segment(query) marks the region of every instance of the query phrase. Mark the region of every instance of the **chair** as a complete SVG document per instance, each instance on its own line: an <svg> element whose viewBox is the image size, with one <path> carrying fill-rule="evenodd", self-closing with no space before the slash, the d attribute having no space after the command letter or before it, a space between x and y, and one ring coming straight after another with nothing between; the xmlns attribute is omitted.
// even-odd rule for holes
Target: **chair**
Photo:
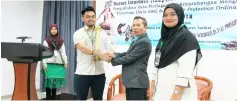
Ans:
<svg viewBox="0 0 237 101"><path fill-rule="evenodd" d="M212 87L213 87L212 81L204 77L199 76L195 76L195 78L198 90L198 96L199 100L210 100Z"/></svg>
<svg viewBox="0 0 237 101"><path fill-rule="evenodd" d="M125 88L122 83L122 75L120 74L118 75L113 78L112 79L110 83L109 84L107 96L107 100L126 100ZM213 87L212 81L204 77L199 76L195 76L195 78L198 90L198 99L201 100L210 100L212 87ZM118 80L119 80L119 94L116 94L115 96L115 81ZM151 98L150 97L150 88L148 88L147 93L147 99Z"/></svg>
<svg viewBox="0 0 237 101"><path fill-rule="evenodd" d="M112 78L111 82L109 84L107 96L107 100L126 100L126 97L125 88L122 83L122 74L120 74ZM118 80L119 80L119 94L116 94L115 96L115 81ZM148 94L147 98L148 100L150 96L149 92L150 94L150 90L148 87L148 89L147 96Z"/></svg>

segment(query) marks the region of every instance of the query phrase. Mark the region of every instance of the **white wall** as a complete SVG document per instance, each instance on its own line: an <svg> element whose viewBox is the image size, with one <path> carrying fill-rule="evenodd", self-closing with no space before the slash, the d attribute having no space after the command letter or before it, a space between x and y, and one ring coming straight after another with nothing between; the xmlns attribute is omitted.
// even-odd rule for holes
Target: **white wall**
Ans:
<svg viewBox="0 0 237 101"><path fill-rule="evenodd" d="M4 42L21 42L21 40L17 40L16 37L21 36L29 36L33 39L29 39L24 42L35 43L39 43L41 42L42 28L42 23L43 5L43 1L1 1L1 11L2 15L1 24L2 28L1 37L1 41ZM1 88L2 88L1 92L1 96L10 95L13 93L14 85L14 73L13 66L12 62L9 62L5 59L1 59L1 71L2 69L1 76ZM39 89L40 76L40 72L39 63L38 64L36 75L36 88Z"/></svg>
<svg viewBox="0 0 237 101"><path fill-rule="evenodd" d="M202 50L202 52L203 56L198 65L198 76L202 76L207 78L211 80L213 83L213 87L211 97L212 100L229 101L235 101L237 98L237 72L236 74L237 68L237 51L214 50ZM106 73L107 83L109 83L110 79L121 72L121 66L116 67L112 67L109 63L105 69ZM149 60L148 71L149 76L153 66L154 58L154 46ZM121 46L117 46L117 48L116 48L118 52L122 52L126 51L129 47ZM104 98L106 98L106 96L108 88L108 84L106 84L105 92L104 94Z"/></svg>

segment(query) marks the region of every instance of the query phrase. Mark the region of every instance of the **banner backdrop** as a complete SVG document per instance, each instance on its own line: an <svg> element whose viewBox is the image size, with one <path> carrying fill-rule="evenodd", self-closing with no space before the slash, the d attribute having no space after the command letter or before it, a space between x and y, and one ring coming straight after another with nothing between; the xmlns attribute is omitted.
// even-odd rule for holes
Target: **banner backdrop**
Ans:
<svg viewBox="0 0 237 101"><path fill-rule="evenodd" d="M154 48L158 42L160 38L160 34L162 19L163 11L166 4L175 2L180 4L184 8L185 14L185 24L190 30L193 34L198 40L200 44L202 49L216 49L237 50L237 0L100 0L96 2L97 25L101 25L103 29L107 31L107 34L111 36L115 41L116 45L129 45L132 39L133 39L133 35L131 29L134 16L141 16L146 18L148 23L148 28L147 32Z"/></svg>

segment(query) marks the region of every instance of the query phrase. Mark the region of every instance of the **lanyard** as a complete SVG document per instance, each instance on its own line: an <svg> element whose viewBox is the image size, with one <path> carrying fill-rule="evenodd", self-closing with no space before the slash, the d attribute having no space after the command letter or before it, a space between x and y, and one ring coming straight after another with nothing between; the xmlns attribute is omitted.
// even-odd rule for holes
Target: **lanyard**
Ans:
<svg viewBox="0 0 237 101"><path fill-rule="evenodd" d="M160 47L161 49L163 45L163 42L161 40Z"/></svg>
<svg viewBox="0 0 237 101"><path fill-rule="evenodd" d="M95 49L95 50L99 50L100 44L100 35L101 27L95 27L93 33L95 30L94 41L92 38L89 34L89 32L84 28L91 41L92 45ZM98 58L100 57L96 56L96 60L100 59ZM94 45L95 42L95 47Z"/></svg>
<svg viewBox="0 0 237 101"><path fill-rule="evenodd" d="M84 29L86 32L89 38L90 38L93 47L94 46L94 43L96 38L96 35L92 38L92 37L89 33L85 28ZM92 35L94 31L92 32ZM95 29L94 29L95 30Z"/></svg>
<svg viewBox="0 0 237 101"><path fill-rule="evenodd" d="M179 29L183 27L184 26L186 25L182 24L181 25L179 28Z"/></svg>

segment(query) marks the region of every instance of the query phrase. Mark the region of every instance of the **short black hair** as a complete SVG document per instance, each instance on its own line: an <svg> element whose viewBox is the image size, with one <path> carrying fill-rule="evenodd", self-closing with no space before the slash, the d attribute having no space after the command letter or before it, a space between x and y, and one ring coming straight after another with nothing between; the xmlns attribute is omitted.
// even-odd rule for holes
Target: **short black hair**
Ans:
<svg viewBox="0 0 237 101"><path fill-rule="evenodd" d="M143 23L146 28L147 26L147 22L145 18L140 16L135 16L133 20L139 19L143 20Z"/></svg>
<svg viewBox="0 0 237 101"><path fill-rule="evenodd" d="M82 16L84 16L85 12L92 11L95 13L95 11L93 7L89 6L86 7L86 8L81 11Z"/></svg>

